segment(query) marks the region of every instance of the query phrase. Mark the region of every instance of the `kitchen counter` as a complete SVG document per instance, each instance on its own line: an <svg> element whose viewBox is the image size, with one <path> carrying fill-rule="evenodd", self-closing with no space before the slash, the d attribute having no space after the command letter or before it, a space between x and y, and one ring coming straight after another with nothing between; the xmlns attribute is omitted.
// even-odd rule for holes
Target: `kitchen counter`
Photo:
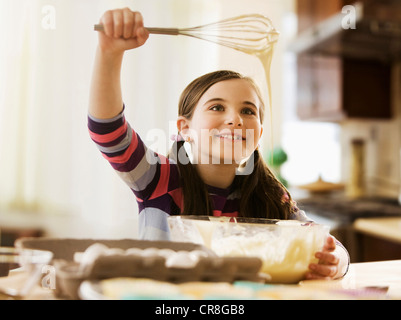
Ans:
<svg viewBox="0 0 401 320"><path fill-rule="evenodd" d="M302 299L302 290L306 288L315 288L319 290L329 289L332 290L349 290L365 288L372 288L388 289L386 298L395 299L401 299L401 260L396 260L392 261L371 262L351 264L348 274L342 280L328 281L302 281L298 286L287 286L299 291L298 297ZM17 269L10 272L9 276L0 278L0 287L18 289L27 280L27 273ZM25 299L32 300L55 300L52 289L43 287L38 284L32 290ZM285 295L281 297L286 299ZM330 299L330 296L325 295ZM362 298L366 297L362 295Z"/></svg>
<svg viewBox="0 0 401 320"><path fill-rule="evenodd" d="M340 290L369 288L372 289L380 289L387 290L387 294L386 298L400 300L401 298L401 260L394 260L390 261L384 261L357 263L351 264L347 274L342 280L328 281L305 281L300 284L302 285L318 289L327 288Z"/></svg>
<svg viewBox="0 0 401 320"><path fill-rule="evenodd" d="M352 286L353 284L358 287L388 287L388 295L393 298L401 299L401 260L370 262L351 265L350 274L343 280L344 284L348 282Z"/></svg>
<svg viewBox="0 0 401 320"><path fill-rule="evenodd" d="M401 218L389 217L383 217L381 218L365 218L357 219L354 223L354 229L359 232L374 236L387 240L401 244Z"/></svg>

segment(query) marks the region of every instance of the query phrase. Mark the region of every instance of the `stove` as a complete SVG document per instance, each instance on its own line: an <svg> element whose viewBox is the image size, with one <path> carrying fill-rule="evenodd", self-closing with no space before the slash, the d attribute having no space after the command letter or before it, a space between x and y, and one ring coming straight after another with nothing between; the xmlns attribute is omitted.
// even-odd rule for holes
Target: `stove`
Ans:
<svg viewBox="0 0 401 320"><path fill-rule="evenodd" d="M309 213L339 222L347 224L352 223L358 218L379 217L386 217L401 216L401 205L399 204L397 199L391 199L375 197L370 197L354 199L339 198L324 196L315 196L317 197L297 200L298 206L301 210L304 210L307 214Z"/></svg>

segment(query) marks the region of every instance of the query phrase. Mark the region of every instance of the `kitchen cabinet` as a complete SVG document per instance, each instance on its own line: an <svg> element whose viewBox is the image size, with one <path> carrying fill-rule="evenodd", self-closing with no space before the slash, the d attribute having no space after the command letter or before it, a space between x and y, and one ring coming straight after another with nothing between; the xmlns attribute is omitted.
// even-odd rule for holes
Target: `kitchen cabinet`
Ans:
<svg viewBox="0 0 401 320"><path fill-rule="evenodd" d="M354 223L354 227L358 235L360 246L360 251L361 261L371 261L390 260L401 259L401 217L378 217L376 218L371 218L357 219Z"/></svg>
<svg viewBox="0 0 401 320"><path fill-rule="evenodd" d="M391 97L392 93L392 66L378 61L372 61L343 59L343 109L346 113L348 117L356 117L371 118L388 119L392 117L392 101Z"/></svg>
<svg viewBox="0 0 401 320"><path fill-rule="evenodd" d="M298 56L298 99L298 108L297 113L300 118L306 120L318 119L323 120L340 120L345 117L345 113L343 112L341 99L343 92L342 61L337 58L320 56L306 55Z"/></svg>
<svg viewBox="0 0 401 320"><path fill-rule="evenodd" d="M362 232L357 234L360 247L360 253L359 251L360 260L365 262L374 261L379 261L396 260L401 259L401 244L368 234Z"/></svg>
<svg viewBox="0 0 401 320"><path fill-rule="evenodd" d="M320 0L298 0L297 3L298 25L298 32L300 33L330 17L332 15L336 13L341 11L342 7L351 1L337 0L324 1Z"/></svg>
<svg viewBox="0 0 401 320"><path fill-rule="evenodd" d="M391 88L391 66L377 61L361 60L328 56L306 55L299 55L297 63L297 104L297 116L302 120L339 121L351 118L378 119L388 119L392 117Z"/></svg>
<svg viewBox="0 0 401 320"><path fill-rule="evenodd" d="M361 59L336 55L308 53L298 53L297 60L297 115L302 120L332 121L336 122L351 118L376 119L390 119L392 115L391 92L392 64L383 61L370 59ZM344 5L350 4L354 1L336 0L331 1L311 0L299 0L297 5L299 34L332 16L339 13Z"/></svg>

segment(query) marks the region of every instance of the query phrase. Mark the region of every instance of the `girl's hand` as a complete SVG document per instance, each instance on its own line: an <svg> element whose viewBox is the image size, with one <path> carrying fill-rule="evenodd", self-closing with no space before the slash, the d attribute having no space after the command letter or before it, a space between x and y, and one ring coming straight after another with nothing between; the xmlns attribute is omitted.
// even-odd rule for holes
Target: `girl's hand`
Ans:
<svg viewBox="0 0 401 320"><path fill-rule="evenodd" d="M149 32L144 27L142 15L138 12L134 12L127 8L119 9L106 11L101 18L99 23L104 25L104 31L99 33L99 46L102 51L112 53L120 54L127 50L133 49L141 46L145 43L149 36Z"/></svg>
<svg viewBox="0 0 401 320"><path fill-rule="evenodd" d="M327 239L322 251L315 254L315 257L320 260L317 264L313 263L309 265L310 272L307 273L306 278L308 280L314 280L318 279L323 280L330 280L334 279L338 276L340 259L334 251L336 250L336 245L335 240L331 235Z"/></svg>

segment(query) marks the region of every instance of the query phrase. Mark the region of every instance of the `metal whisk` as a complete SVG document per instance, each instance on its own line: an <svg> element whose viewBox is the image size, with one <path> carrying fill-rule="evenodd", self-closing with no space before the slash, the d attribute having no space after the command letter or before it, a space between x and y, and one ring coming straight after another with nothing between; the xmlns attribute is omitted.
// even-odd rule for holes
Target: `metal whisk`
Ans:
<svg viewBox="0 0 401 320"><path fill-rule="evenodd" d="M208 41L240 51L250 54L259 54L270 49L273 43L277 42L279 33L274 27L270 19L260 14L250 14L248 15L242 15L237 17L225 19L217 22L195 27L179 29L177 28L145 28L152 34L179 35L183 35ZM94 30L99 31L103 31L103 25L98 24L94 26Z"/></svg>

